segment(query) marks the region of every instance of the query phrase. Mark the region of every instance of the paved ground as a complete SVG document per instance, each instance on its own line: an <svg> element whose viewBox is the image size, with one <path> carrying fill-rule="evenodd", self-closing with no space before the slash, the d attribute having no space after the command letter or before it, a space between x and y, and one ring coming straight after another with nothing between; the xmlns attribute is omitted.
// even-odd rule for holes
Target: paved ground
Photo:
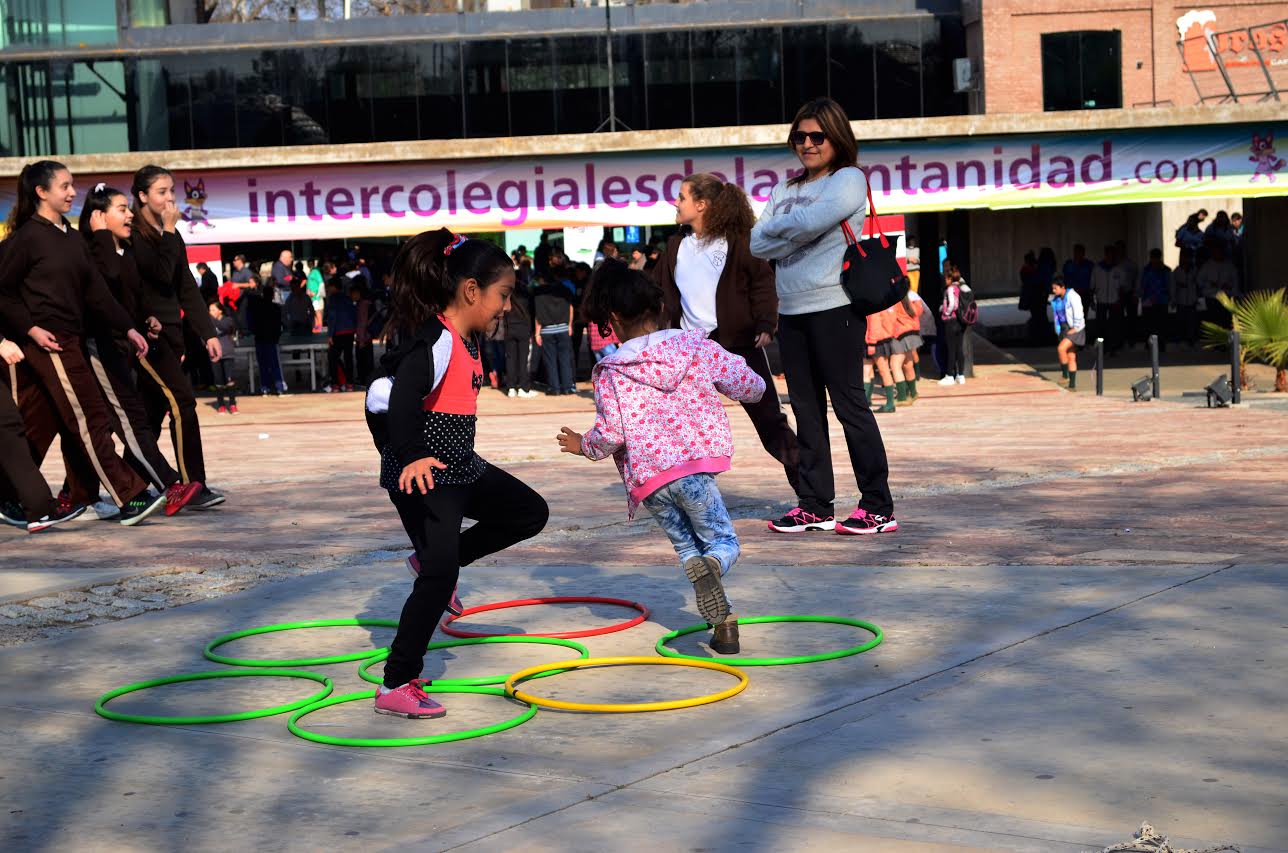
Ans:
<svg viewBox="0 0 1288 853"><path fill-rule="evenodd" d="M926 386L921 402L882 419L903 531L874 540L770 538L758 519L786 508L789 492L739 411L730 411L737 442L735 469L720 479L743 539L743 558L729 582L741 613L825 613L869 619L886 629L886 643L861 656L809 666L749 669L750 688L730 701L681 712L611 716L542 712L523 726L492 737L433 747L363 751L315 745L289 735L283 717L215 726L160 728L112 723L93 715L93 698L113 685L213 667L200 656L203 643L228 630L296 619L359 616L394 618L407 588L404 535L374 480L376 462L353 394L247 400L237 418L202 414L214 485L230 493L228 506L126 530L89 519L36 537L0 529L0 749L0 848L37 850L418 849L513 850L1091 850L1125 838L1145 819L1190 847L1234 840L1246 850L1288 850L1288 789L1285 673L1288 420L1276 405L1208 412L1188 401L1141 404L1066 392L1024 365L984 357L977 379L949 390ZM613 466L559 457L553 438L559 425L588 426L590 400L510 400L485 392L479 449L545 493L553 511L545 534L464 574L467 604L544 594L619 596L647 603L653 615L642 627L584 641L594 654L648 654L663 631L698 621L664 539L646 518L629 523ZM532 684L534 692L593 701L632 701L713 692L728 682L716 672L628 668L572 673ZM118 698L119 710L187 714L263 706L308 694L310 682L228 678ZM471 728L513 715L517 708L499 697L448 695L446 721L417 723L375 717L362 702L326 709L305 721L321 732L381 737ZM295 656L386 645L389 631L344 627L249 638L227 648L245 656ZM562 650L523 645L461 649L427 662L429 677L498 673L563 656ZM796 625L744 628L746 654L820 651L858 642L853 628ZM611 607L562 606L497 613L474 624L534 632L607 624L624 615ZM363 689L352 663L321 668L343 693ZM853 501L854 482L839 478L842 500ZM696 638L678 647L705 654Z"/></svg>

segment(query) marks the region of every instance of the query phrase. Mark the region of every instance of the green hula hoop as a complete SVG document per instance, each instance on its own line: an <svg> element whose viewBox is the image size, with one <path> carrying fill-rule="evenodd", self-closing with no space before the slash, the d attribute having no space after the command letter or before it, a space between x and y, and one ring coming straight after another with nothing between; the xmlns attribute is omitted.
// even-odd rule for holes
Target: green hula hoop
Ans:
<svg viewBox="0 0 1288 853"><path fill-rule="evenodd" d="M295 667L324 665L362 660L370 657L379 650L366 650L353 653L324 657L282 660L260 659L239 659L216 654L213 650L229 642L250 636L297 629L352 626L397 628L398 624L396 620L365 618L348 618L344 619L317 620L277 624L247 629L220 636L209 642L203 650L203 657L213 662L233 666L256 667Z"/></svg>
<svg viewBox="0 0 1288 853"><path fill-rule="evenodd" d="M537 713L538 707L531 703L519 716L494 724L474 729L420 737L379 739L338 737L310 732L300 727L297 723L307 715L325 708L353 701L370 700L376 695L373 689L328 698L298 710L288 719L288 729L297 736L306 740L329 745L356 747L398 747L432 745L481 737L514 728L531 719ZM505 691L500 688L481 686L438 687L436 682L427 689L427 693L466 693L506 697Z"/></svg>
<svg viewBox="0 0 1288 853"><path fill-rule="evenodd" d="M426 651L472 645L499 643L515 643L557 645L578 651L580 659L589 658L589 650L583 645L566 639L535 636L490 636L486 637L457 639L430 643ZM451 679L434 679L431 687L485 686L503 684L509 674ZM382 684L382 679L369 673L368 668L385 660L389 657L389 649L382 649L359 665L358 674L362 680L375 684ZM555 670L537 677L556 674L565 670Z"/></svg>
<svg viewBox="0 0 1288 853"><path fill-rule="evenodd" d="M771 615L736 619L738 625L791 622L842 624L863 629L874 634L874 638L860 645L820 654L771 658L717 657L706 657L682 654L664 645L679 637L709 629L707 624L703 623L672 631L658 640L655 647L658 654L667 657L697 660L717 660L736 666L775 666L814 663L856 655L874 648L883 641L883 630L870 622L842 617L814 615Z"/></svg>
<svg viewBox="0 0 1288 853"><path fill-rule="evenodd" d="M152 725L195 725L234 722L278 715L313 705L327 698L332 693L333 685L329 678L315 673L275 669L262 669L250 671L213 671L176 675L137 683L116 688L102 695L95 704L96 714L111 720ZM180 717L127 714L110 710L105 707L108 702L125 694L163 685L211 679L237 677L276 677L308 679L322 684L323 688L314 695L285 704L265 709L217 715Z"/></svg>

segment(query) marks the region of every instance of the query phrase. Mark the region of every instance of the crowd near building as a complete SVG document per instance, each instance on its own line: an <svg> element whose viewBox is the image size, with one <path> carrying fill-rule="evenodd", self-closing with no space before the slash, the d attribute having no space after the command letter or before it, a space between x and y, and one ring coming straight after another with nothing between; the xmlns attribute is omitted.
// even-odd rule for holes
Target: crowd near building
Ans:
<svg viewBox="0 0 1288 853"><path fill-rule="evenodd" d="M1272 237L1288 223L1288 168L1276 148L1288 132L1280 104L1288 83L1288 28L1281 5L1247 0L1213 6L1095 0L1074 10L1052 0L890 0L876 4L818 0L590 3L585 0L461 0L390 5L339 1L195 3L190 0L0 0L0 212L12 204L12 177L30 160L50 155L70 165L80 186L126 186L137 167L154 161L174 171L189 259L206 295L235 321L239 384L261 392L358 387L369 374L382 316L385 273L401 239L443 225L502 243L532 288L582 285L599 259L614 254L648 267L675 226L673 204L682 177L709 171L743 186L757 211L798 166L783 137L797 106L820 94L836 99L852 119L877 206L928 306L942 304L948 259L978 299L1011 295L1032 315L1032 338L1050 336L1045 300L1057 270L1096 312L1111 352L1159 328L1158 265L1168 269L1165 339L1193 341L1187 278L1231 292L1282 282ZM529 315L489 347L490 377L506 393L564 385L558 362L545 367L531 346L522 372L506 362L506 340L536 329L541 308L530 289ZM596 345L573 318L573 380L586 378ZM197 386L219 385L190 340ZM275 311L252 311L266 283Z"/></svg>

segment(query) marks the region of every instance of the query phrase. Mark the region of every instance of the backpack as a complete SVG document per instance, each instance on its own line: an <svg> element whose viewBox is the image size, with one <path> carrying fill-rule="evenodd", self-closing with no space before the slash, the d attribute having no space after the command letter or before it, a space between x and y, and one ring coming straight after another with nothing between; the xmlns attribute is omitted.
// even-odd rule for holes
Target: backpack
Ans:
<svg viewBox="0 0 1288 853"><path fill-rule="evenodd" d="M428 349L431 376L434 370L433 359L433 346L445 328L437 318L433 318L415 335L396 348L388 350L382 355L370 380L368 395L379 379L388 379L392 384L402 359L417 347L424 346ZM367 425L376 449L383 454L389 442L388 411L374 412L367 408L367 395L364 395L364 412Z"/></svg>
<svg viewBox="0 0 1288 853"><path fill-rule="evenodd" d="M959 290L958 303L955 315L957 320L965 326L969 326L973 325L977 322L978 314L978 307L973 295L973 291L965 290Z"/></svg>

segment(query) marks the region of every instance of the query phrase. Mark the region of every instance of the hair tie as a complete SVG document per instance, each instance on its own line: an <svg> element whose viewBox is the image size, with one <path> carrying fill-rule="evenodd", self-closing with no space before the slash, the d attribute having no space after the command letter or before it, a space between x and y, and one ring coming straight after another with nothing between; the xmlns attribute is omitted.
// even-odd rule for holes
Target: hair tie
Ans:
<svg viewBox="0 0 1288 853"><path fill-rule="evenodd" d="M101 192L107 188L105 182L98 182L93 189L94 192Z"/></svg>
<svg viewBox="0 0 1288 853"><path fill-rule="evenodd" d="M445 256L450 256L455 249L466 242L468 238L462 234L453 235L453 240L445 248L443 252Z"/></svg>

